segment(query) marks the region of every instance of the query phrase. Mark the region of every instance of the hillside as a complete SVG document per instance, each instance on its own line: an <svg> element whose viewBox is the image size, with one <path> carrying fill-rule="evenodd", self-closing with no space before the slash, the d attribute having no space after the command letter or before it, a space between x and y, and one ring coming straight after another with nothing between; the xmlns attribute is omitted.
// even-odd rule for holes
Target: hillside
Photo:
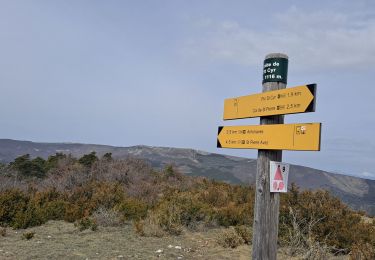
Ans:
<svg viewBox="0 0 375 260"><path fill-rule="evenodd" d="M34 157L39 156L45 158L57 152L71 154L77 157L95 150L99 156L107 152L111 152L115 158L136 157L143 158L150 162L153 167L163 167L167 164L173 164L184 174L192 176L203 176L231 183L238 183L254 184L255 180L256 164L256 160L210 153L189 149L172 148L141 146L125 147L117 147L101 145L66 143L40 143L25 141L20 141L5 139L0 139L0 162L9 162L19 156L27 153ZM352 208L366 211L369 215L375 215L375 181L331 173L311 168L295 165L291 165L290 174L290 183L294 182L303 189L318 189L320 188L328 190L338 197Z"/></svg>

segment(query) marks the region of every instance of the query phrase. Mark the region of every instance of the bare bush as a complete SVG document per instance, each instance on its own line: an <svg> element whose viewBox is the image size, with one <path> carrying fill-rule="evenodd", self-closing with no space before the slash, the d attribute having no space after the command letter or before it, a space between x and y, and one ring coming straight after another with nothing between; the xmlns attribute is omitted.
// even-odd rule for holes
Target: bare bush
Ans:
<svg viewBox="0 0 375 260"><path fill-rule="evenodd" d="M313 219L307 220L299 217L290 206L289 211L292 226L288 230L288 235L285 241L283 241L286 245L288 249L287 251L288 255L293 256L300 256L304 259L327 259L330 251L334 249L328 246L324 241L317 241L316 237L313 234L313 227L323 219Z"/></svg>
<svg viewBox="0 0 375 260"><path fill-rule="evenodd" d="M114 226L118 226L122 224L121 218L121 214L118 212L114 210L105 208L104 207L100 207L99 209L95 211L92 215L92 217L96 222L99 226L107 227L109 226L113 227Z"/></svg>
<svg viewBox="0 0 375 260"><path fill-rule="evenodd" d="M139 181L128 186L126 190L128 195L135 198L140 199L144 201L150 205L154 205L162 198L165 188L160 185L159 185L142 180Z"/></svg>
<svg viewBox="0 0 375 260"><path fill-rule="evenodd" d="M375 259L375 247L368 243L357 243L353 245L350 254L350 260L371 260Z"/></svg>
<svg viewBox="0 0 375 260"><path fill-rule="evenodd" d="M230 227L226 229L218 236L217 241L218 244L225 248L235 248L245 243L245 242L241 236L237 233L233 227Z"/></svg>
<svg viewBox="0 0 375 260"><path fill-rule="evenodd" d="M119 182L125 184L136 183L142 180L149 179L153 171L150 165L144 161L139 159L132 158L128 158L124 160L107 161L109 160L100 160L94 164L91 170L92 178L99 181L104 180L112 182Z"/></svg>
<svg viewBox="0 0 375 260"><path fill-rule="evenodd" d="M34 182L33 181L32 179L26 180L19 177L17 172L13 171L13 173L11 174L4 174L0 175L0 192L3 192L7 190L14 189L18 189L23 191L27 191L28 188L30 183Z"/></svg>
<svg viewBox="0 0 375 260"><path fill-rule="evenodd" d="M159 217L154 214L149 214L149 215L146 219L142 220L137 220L133 222L133 225L136 233L142 236L153 237L163 237L167 235L167 234L161 226L158 218Z"/></svg>
<svg viewBox="0 0 375 260"><path fill-rule="evenodd" d="M41 181L39 186L43 189L56 188L56 190L62 192L66 191L70 191L76 187L82 186L90 181L90 177L88 173L84 170L83 166L77 164L72 165L67 165L61 168L57 168L51 171L46 178Z"/></svg>

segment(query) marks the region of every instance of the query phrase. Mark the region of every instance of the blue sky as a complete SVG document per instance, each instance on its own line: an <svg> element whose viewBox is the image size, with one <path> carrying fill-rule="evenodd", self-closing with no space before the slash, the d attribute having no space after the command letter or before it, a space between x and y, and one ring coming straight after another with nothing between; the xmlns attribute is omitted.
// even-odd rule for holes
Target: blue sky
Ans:
<svg viewBox="0 0 375 260"><path fill-rule="evenodd" d="M375 50L375 2L370 0L296 1L127 1L20 1L0 0L0 119L0 137L43 142L76 142L106 144L120 146L143 145L181 147L255 158L256 150L216 149L217 125L257 125L260 119L246 119L227 122L222 121L224 99L261 92L262 65L265 55L272 52L283 52L289 56L288 87L317 82L318 88L316 112L285 116L285 123L322 122L322 150L318 152L284 152L283 161L316 168L375 179L375 144L374 140L375 124L374 80Z"/></svg>

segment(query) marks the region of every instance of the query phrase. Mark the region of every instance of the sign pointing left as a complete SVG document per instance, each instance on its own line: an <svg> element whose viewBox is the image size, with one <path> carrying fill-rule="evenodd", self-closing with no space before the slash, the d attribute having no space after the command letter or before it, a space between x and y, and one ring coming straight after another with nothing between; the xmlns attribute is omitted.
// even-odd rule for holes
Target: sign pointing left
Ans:
<svg viewBox="0 0 375 260"><path fill-rule="evenodd" d="M284 124L266 125L244 126L223 126L219 127L217 142L217 148L223 148L255 149L282 150L295 150L316 151L320 151L320 143L321 123L305 123L303 124Z"/></svg>

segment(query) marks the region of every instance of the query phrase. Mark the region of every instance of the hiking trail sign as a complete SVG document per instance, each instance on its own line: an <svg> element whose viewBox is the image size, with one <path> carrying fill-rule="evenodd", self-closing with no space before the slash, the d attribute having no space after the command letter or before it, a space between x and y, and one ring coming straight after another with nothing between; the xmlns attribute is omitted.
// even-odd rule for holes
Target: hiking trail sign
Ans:
<svg viewBox="0 0 375 260"><path fill-rule="evenodd" d="M219 127L218 134L217 147L220 148L258 149L281 150L320 151L320 147L321 123L306 123L304 124L286 124L264 125L242 126L223 126Z"/></svg>
<svg viewBox="0 0 375 260"><path fill-rule="evenodd" d="M288 66L288 56L281 53L271 53L266 56L263 65L262 93L235 98L225 99L223 120L239 119L243 118L260 117L260 125L246 126L219 126L217 140L217 147L224 148L258 149L253 230L252 259L258 260L265 259L276 260L279 216L280 192L287 192L289 165L281 163L282 159L282 150L297 150L320 151L321 123L284 124L284 114L314 112L316 99L316 84L310 84L286 89Z"/></svg>
<svg viewBox="0 0 375 260"><path fill-rule="evenodd" d="M223 119L225 120L265 116L287 114L314 112L315 108L316 84L311 84L279 90L271 91L263 93L227 99L224 102L224 114Z"/></svg>
<svg viewBox="0 0 375 260"><path fill-rule="evenodd" d="M287 192L288 181L289 169L289 164L284 163L280 162L270 161L270 192Z"/></svg>

